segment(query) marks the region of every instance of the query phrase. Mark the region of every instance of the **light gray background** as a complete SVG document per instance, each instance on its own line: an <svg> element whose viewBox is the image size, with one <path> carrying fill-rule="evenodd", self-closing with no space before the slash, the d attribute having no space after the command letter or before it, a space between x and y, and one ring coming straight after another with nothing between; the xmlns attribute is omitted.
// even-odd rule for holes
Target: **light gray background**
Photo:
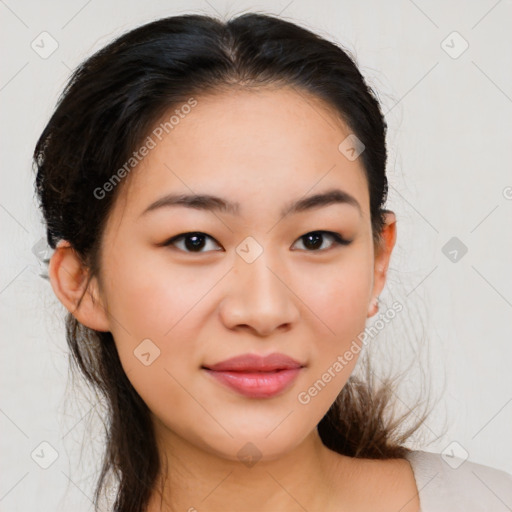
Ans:
<svg viewBox="0 0 512 512"><path fill-rule="evenodd" d="M398 237L387 288L381 298L389 306L395 296L409 306L410 324L421 329L430 353L428 372L435 388L443 387L441 398L425 431L430 441L444 434L426 449L468 456L473 461L512 472L512 371L512 244L511 231L512 209L512 69L510 65L512 2L503 0L434 2L404 0L389 2L371 1L289 0L228 2L224 1L28 1L0 0L0 45L2 53L2 73L0 78L1 132L0 218L2 229L0 294L2 339L1 398L1 462L0 507L2 511L93 510L89 498L102 445L100 431L81 453L83 432L94 431L95 415L86 401L65 407L68 360L62 321L65 312L47 282L38 275L42 268L32 249L44 234L34 197L31 155L37 138L48 119L70 72L77 64L122 32L158 17L195 12L228 17L250 9L279 14L336 41L354 54L364 75L380 96L389 126L389 206L398 216ZM465 255L452 262L442 249L454 236L468 248ZM398 326L385 346L399 350L410 334ZM48 442L59 455L49 469L42 469L30 456L42 463L51 459L51 449L39 443ZM59 44L55 52L43 59L30 45L48 52L52 44L45 31ZM465 39L470 46L461 55Z"/></svg>

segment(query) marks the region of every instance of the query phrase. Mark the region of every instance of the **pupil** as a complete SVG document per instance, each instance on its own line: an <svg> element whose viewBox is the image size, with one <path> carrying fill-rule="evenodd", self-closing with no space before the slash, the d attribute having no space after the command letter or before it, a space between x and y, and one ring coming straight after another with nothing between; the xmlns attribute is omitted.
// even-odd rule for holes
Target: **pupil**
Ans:
<svg viewBox="0 0 512 512"><path fill-rule="evenodd" d="M322 239L322 235L318 233L312 233L308 235L306 235L306 241L305 246L308 247L308 245L312 248L316 248L321 246ZM309 242L312 238L314 240L312 244L309 244Z"/></svg>
<svg viewBox="0 0 512 512"><path fill-rule="evenodd" d="M188 235L185 240L185 244L188 250L193 250L191 251L197 250L202 248L204 244L204 236L200 235ZM194 242L190 243L191 240L194 240Z"/></svg>

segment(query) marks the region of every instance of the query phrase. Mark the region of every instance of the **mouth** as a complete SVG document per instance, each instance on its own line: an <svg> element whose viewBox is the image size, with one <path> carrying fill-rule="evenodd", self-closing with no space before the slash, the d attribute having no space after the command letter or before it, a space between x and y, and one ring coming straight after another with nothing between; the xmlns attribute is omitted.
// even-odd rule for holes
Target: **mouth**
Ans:
<svg viewBox="0 0 512 512"><path fill-rule="evenodd" d="M218 382L244 396L252 398L268 398L279 395L289 388L304 367L301 363L283 354L274 353L264 357L253 354L245 354L216 364L201 367L205 372Z"/></svg>

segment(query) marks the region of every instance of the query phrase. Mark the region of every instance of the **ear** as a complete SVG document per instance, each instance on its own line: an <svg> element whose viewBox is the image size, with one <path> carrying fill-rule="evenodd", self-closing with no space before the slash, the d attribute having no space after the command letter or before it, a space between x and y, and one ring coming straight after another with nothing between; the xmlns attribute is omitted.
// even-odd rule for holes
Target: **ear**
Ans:
<svg viewBox="0 0 512 512"><path fill-rule="evenodd" d="M384 215L385 217L385 225L382 232L382 240L380 244L376 249L375 253L374 272L374 281L372 293L372 299L369 306L367 318L376 314L378 310L378 297L383 289L386 282L387 271L389 264L392 251L396 241L396 216L392 211L386 210Z"/></svg>
<svg viewBox="0 0 512 512"><path fill-rule="evenodd" d="M92 329L105 332L110 330L107 312L101 299L97 280L94 276L87 287L88 270L83 264L78 255L67 241L60 241L57 246L50 260L49 267L49 278L54 292L60 301L73 315L81 324ZM79 306L79 300L83 294L83 298Z"/></svg>

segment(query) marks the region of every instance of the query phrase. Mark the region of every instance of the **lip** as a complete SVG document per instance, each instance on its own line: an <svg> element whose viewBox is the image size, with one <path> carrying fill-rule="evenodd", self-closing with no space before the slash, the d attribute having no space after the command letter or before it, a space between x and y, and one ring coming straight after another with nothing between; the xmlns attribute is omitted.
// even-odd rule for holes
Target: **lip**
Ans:
<svg viewBox="0 0 512 512"><path fill-rule="evenodd" d="M215 364L201 367L211 376L221 383L245 396L253 398L268 398L282 393L291 386L304 366L299 362L284 354L275 353L265 356L261 356L254 354L243 354Z"/></svg>

